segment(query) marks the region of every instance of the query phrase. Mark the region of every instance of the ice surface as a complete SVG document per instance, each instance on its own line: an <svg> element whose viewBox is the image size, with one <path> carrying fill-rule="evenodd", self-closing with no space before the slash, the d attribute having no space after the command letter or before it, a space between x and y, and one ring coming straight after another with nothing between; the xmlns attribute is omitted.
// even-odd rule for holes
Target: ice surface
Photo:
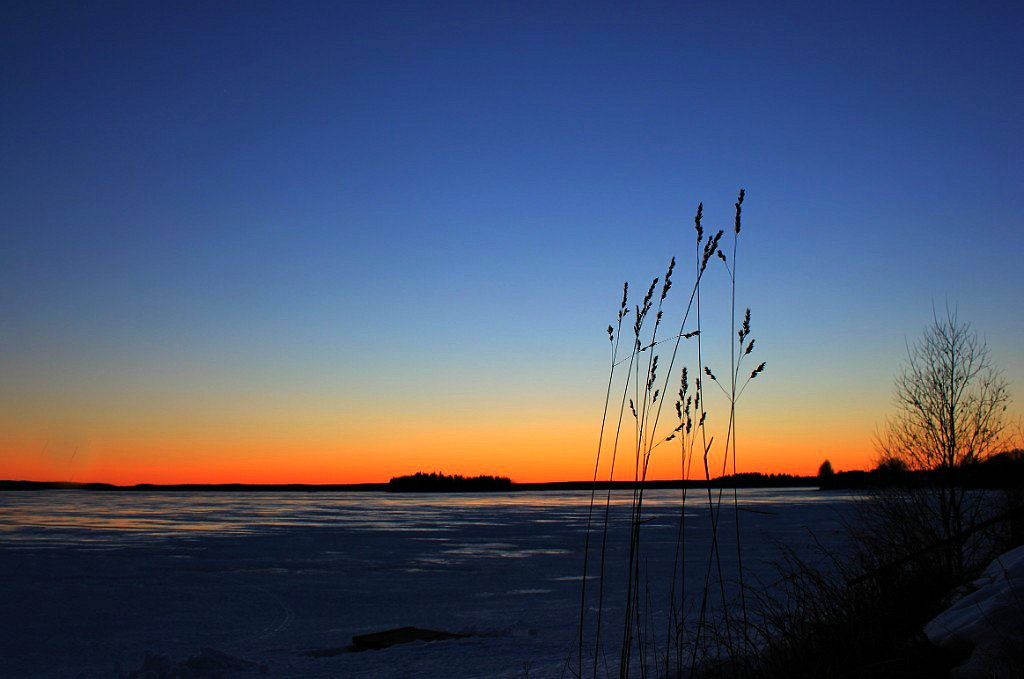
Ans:
<svg viewBox="0 0 1024 679"><path fill-rule="evenodd" d="M563 677L575 647L589 492L398 496L380 493L307 493L246 494L49 492L0 494L0 677L119 677L142 666L148 652L181 661L208 648L267 667L269 677L525 677ZM804 490L740 490L746 579L770 584L780 541L813 558L816 540L833 547L841 542L840 522L852 504L848 495ZM647 493L642 537L646 579L651 583L654 617L663 616L677 530L679 490ZM615 494L610 516L603 641L611 649L619 644L623 604L630 493ZM308 650L349 646L353 635L411 626L470 635L465 638L404 644L381 650L312 658ZM710 532L707 511L691 494L685 526L686 591L698 592L705 572ZM722 513L722 535L735 534L732 508ZM735 557L723 548L725 578L735 578Z"/></svg>

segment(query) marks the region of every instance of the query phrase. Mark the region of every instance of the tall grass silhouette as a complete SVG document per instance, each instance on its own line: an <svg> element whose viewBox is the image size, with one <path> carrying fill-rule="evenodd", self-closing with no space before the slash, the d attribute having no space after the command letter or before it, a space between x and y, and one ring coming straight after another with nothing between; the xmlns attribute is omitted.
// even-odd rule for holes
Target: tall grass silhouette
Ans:
<svg viewBox="0 0 1024 679"><path fill-rule="evenodd" d="M744 364L755 348L748 308L737 331L736 299L738 246L744 193L741 189L736 204L730 258L722 250L723 229L706 235L703 223L703 203L698 205L694 221L693 279L675 332L663 338L666 306L678 262L672 256L664 277L654 277L640 302L629 307L627 283L613 324L607 328L611 357L592 480L600 480L603 458L607 458L607 480L613 480L622 454L631 454L633 464L625 587L617 671L618 677L680 674L687 666L691 672L712 656L745 657L750 645L749 620L744 589L738 494L734 485L731 499L736 527L734 548L738 567L741 615L737 625L730 617L719 528L725 496L723 487L716 494L707 483L706 499L710 538L696 619L687 618L686 565L687 555L686 525L687 491L684 483L679 499L679 519L674 546L672 574L667 583L651 582L644 566L644 493L653 455L674 450L678 457L680 479L690 480L695 455L699 458L705 482L711 482L714 452L721 454L721 475L737 471L736 406L748 384L766 369L763 362L743 378ZM580 595L578 645L573 672L576 676L614 674L602 653L612 492L609 484L601 509L596 489L592 491L585 532L583 575ZM700 292L704 278L716 261L721 263L729 283L729 378L724 387L710 366L705 364ZM715 436L708 431L709 410L704 392L708 379L725 394L724 439L715 448ZM664 637L655 629L654 602L669 602ZM662 421L663 407L671 390L676 390L674 419ZM588 592L592 554L597 563L596 593ZM686 367L682 349L691 344L691 365ZM632 329L624 321L632 314Z"/></svg>
<svg viewBox="0 0 1024 679"><path fill-rule="evenodd" d="M775 581L748 588L738 488L740 402L750 384L765 372L766 363L757 359L751 310L740 305L738 266L745 192L739 191L730 238L723 230L705 234L702 203L695 216L690 293L676 305L669 299L683 266L673 256L663 277L655 277L631 309L625 284L615 323L607 327L611 354L593 480L625 476L632 461L632 484L621 559L613 548L612 483L602 499L594 489L587 517L577 650L571 670L577 677L765 677L874 675L895 677L944 675L954 664L921 638L921 627L947 605L949 592L967 582L1000 552L1021 543L1021 490L1003 477L991 487L1008 487L1003 497L987 497L978 459L950 470L940 467L911 470L890 460L869 475L882 485L862 494L842 532L849 543L838 556L815 539L818 557L806 561L795 549L783 547ZM670 455L682 481L674 539L657 545L648 535L645 490L653 459ZM977 508L951 536L933 486L950 483L953 470L958 493L971 494ZM665 579L647 566L648 555L668 547L672 573ZM688 495L688 481L703 481L697 498ZM709 285L709 275L724 275L724 288ZM1008 468L1014 453L988 461ZM952 545L961 556L956 560L940 557ZM665 402L672 400L675 416L663 416ZM1001 390L989 402L1002 403ZM729 346L717 345L724 334ZM608 660L618 650L618 663Z"/></svg>

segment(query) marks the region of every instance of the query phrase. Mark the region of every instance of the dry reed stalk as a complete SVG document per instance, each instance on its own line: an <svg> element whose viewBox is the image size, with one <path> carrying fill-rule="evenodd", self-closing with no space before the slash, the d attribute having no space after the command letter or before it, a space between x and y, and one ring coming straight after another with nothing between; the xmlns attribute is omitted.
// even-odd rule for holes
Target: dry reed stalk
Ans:
<svg viewBox="0 0 1024 679"><path fill-rule="evenodd" d="M613 346L611 354L611 363L602 414L593 478L595 485L598 477L601 455L614 375L623 319L628 313L627 303L628 293L628 281L623 285L623 296L617 316L617 328L609 325L607 329L609 339ZM583 666L583 649L587 575L588 577L589 552L593 512L595 502L596 486L592 488L588 512L584 551L583 575L581 585L579 630L578 667L577 676L582 676Z"/></svg>

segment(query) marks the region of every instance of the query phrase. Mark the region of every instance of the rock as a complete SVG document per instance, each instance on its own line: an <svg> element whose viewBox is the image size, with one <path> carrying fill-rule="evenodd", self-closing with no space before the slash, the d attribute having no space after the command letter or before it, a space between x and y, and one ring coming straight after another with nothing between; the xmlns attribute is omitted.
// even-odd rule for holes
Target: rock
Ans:
<svg viewBox="0 0 1024 679"><path fill-rule="evenodd" d="M332 657L347 652L354 652L370 650L380 650L395 645L421 641L428 642L463 638L470 635L414 627L409 626L361 635L353 636L351 646L314 649L306 652L306 655L313 657Z"/></svg>
<svg viewBox="0 0 1024 679"><path fill-rule="evenodd" d="M394 629L363 635L353 636L352 640L355 650L378 650L394 645L420 641L428 642L433 641L463 638L469 635L412 627L402 627Z"/></svg>

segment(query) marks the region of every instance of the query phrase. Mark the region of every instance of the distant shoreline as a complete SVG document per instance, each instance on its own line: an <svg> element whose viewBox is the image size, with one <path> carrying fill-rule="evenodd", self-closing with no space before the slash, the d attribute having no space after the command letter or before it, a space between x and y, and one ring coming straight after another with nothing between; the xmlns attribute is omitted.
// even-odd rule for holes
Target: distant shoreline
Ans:
<svg viewBox="0 0 1024 679"><path fill-rule="evenodd" d="M382 492L410 494L441 493L482 493L539 491L631 490L638 485L631 481L566 481L527 483L512 483L509 488L496 490L452 490L408 489L396 490L387 483L328 484L249 484L237 483L215 484L149 484L119 485L104 483L88 483L47 481L0 480L0 491L24 491L75 490L101 492L235 492L240 493L263 492ZM742 474L740 478L724 477L713 479L709 482L702 480L651 480L638 484L646 490L664 489L737 487L744 488L818 487L820 483L816 476L760 475L755 479Z"/></svg>
<svg viewBox="0 0 1024 679"><path fill-rule="evenodd" d="M800 476L785 474L742 473L706 480L649 480L638 484L632 481L566 481L518 483L503 477L472 477L420 474L396 478L384 483L326 484L255 484L235 483L213 484L147 484L123 485L53 481L0 480L0 491L78 490L100 492L217 492L242 493L265 492L370 492L406 494L466 494L565 491L630 490L639 487L649 490L725 488L812 488L826 490L861 490L891 486L916 487L938 483L940 479L931 471L893 471L880 467L870 471L844 471L825 476ZM963 480L965 487L979 489L1024 488L1024 456L1012 457L1000 454L967 470Z"/></svg>

